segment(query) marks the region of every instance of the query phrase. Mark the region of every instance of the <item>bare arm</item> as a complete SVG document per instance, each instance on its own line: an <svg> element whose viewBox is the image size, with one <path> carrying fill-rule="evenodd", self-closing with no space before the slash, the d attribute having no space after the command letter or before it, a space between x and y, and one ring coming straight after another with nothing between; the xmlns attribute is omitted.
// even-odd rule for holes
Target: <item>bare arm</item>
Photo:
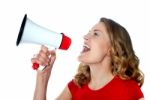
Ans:
<svg viewBox="0 0 150 100"><path fill-rule="evenodd" d="M37 77L35 90L34 93L34 99L32 100L46 100L46 98L47 86L48 82L45 82L48 80L45 80L45 79L41 77Z"/></svg>
<svg viewBox="0 0 150 100"><path fill-rule="evenodd" d="M46 100L47 87L48 83L51 73L53 65L53 62L54 64L56 58L56 54L55 51L48 51L48 48L44 46L42 46L40 52L38 53L36 57L31 59L32 63L37 63L44 66L48 65L47 66L43 71L41 71L37 70L36 86L35 88L33 100ZM65 87L65 88L61 94L60 94L56 100L71 100L71 94L68 88L69 87ZM49 57L50 55L50 59Z"/></svg>
<svg viewBox="0 0 150 100"><path fill-rule="evenodd" d="M140 98L139 100L146 100L144 98Z"/></svg>
<svg viewBox="0 0 150 100"><path fill-rule="evenodd" d="M46 100L47 85L51 74L52 68L56 58L56 54L54 50L50 51L48 51L48 48L44 46L42 46L40 51L39 52L36 57L31 59L32 63L37 63L44 66L48 66L42 71L37 70L36 86L35 89L34 93L34 97L33 100ZM50 59L49 57L50 55Z"/></svg>
<svg viewBox="0 0 150 100"><path fill-rule="evenodd" d="M66 86L62 92L56 99L57 100L71 100L72 97L70 91L67 86Z"/></svg>

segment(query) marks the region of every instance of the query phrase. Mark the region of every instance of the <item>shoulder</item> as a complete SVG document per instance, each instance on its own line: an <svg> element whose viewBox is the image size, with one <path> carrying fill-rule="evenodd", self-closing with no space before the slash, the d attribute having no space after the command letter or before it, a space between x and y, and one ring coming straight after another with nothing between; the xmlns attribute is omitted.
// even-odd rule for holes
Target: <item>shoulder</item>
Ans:
<svg viewBox="0 0 150 100"><path fill-rule="evenodd" d="M72 95L73 94L81 87L78 86L76 86L78 85L74 83L76 82L72 79L68 84L68 87Z"/></svg>
<svg viewBox="0 0 150 100"><path fill-rule="evenodd" d="M127 95L131 95L129 96L133 97L137 99L145 97L144 96L142 92L140 87L137 82L131 79L132 80L124 80L118 77L117 76L116 82L119 82L117 84L118 88L123 89L121 91L127 94Z"/></svg>
<svg viewBox="0 0 150 100"><path fill-rule="evenodd" d="M115 85L117 82L117 85L119 85L127 87L133 87L140 88L137 82L131 79L130 80L126 80L122 79L118 76L116 76L115 79L114 83L115 81Z"/></svg>
<svg viewBox="0 0 150 100"><path fill-rule="evenodd" d="M72 79L68 84L69 89L70 88L75 87L73 88L78 88L78 86L76 85L74 80Z"/></svg>
<svg viewBox="0 0 150 100"><path fill-rule="evenodd" d="M124 87L128 87L129 90L140 90L140 87L136 81L132 79L128 80L124 80L120 78L119 81L120 79L120 84L121 82Z"/></svg>

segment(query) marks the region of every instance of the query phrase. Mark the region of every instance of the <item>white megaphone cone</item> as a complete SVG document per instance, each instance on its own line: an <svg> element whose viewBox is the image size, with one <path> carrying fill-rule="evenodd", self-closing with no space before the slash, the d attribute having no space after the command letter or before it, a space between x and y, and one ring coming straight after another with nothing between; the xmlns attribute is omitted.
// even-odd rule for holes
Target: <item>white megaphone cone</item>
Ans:
<svg viewBox="0 0 150 100"><path fill-rule="evenodd" d="M28 20L26 13L25 15L22 22L18 36L16 43L17 47L20 43L31 43L43 45L48 45L59 49L66 50L68 49L71 43L71 39L62 33L57 33L47 29L39 25L38 25L29 19ZM39 65L40 64L33 64L33 69L38 69Z"/></svg>

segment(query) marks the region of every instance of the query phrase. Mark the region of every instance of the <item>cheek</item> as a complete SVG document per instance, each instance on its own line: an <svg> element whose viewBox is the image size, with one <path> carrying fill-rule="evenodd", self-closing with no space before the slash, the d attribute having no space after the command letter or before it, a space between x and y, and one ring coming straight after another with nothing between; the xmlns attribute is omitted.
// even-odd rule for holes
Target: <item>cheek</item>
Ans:
<svg viewBox="0 0 150 100"><path fill-rule="evenodd" d="M103 52L105 51L100 50L102 51L98 50L100 51L96 51L92 53L91 58L93 61L93 62L97 62L101 61L104 57L106 53Z"/></svg>
<svg viewBox="0 0 150 100"><path fill-rule="evenodd" d="M95 47L94 50L92 50L91 56L93 56L91 57L97 61L101 61L107 53L107 49L109 48L105 47L107 46L102 44L97 46L96 45L96 49Z"/></svg>

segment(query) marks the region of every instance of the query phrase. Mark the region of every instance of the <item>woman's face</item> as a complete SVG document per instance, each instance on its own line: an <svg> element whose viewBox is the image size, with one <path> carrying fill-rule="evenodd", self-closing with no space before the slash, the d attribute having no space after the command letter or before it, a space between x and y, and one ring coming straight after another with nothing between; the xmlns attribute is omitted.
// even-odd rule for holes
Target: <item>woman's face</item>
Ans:
<svg viewBox="0 0 150 100"><path fill-rule="evenodd" d="M103 22L100 22L95 25L94 26L84 37L84 42L83 49L80 54L78 58L78 59L81 63L88 64L92 64L101 63L101 62L108 54L110 49L111 43L110 45L110 40L108 34L106 30L106 28Z"/></svg>

